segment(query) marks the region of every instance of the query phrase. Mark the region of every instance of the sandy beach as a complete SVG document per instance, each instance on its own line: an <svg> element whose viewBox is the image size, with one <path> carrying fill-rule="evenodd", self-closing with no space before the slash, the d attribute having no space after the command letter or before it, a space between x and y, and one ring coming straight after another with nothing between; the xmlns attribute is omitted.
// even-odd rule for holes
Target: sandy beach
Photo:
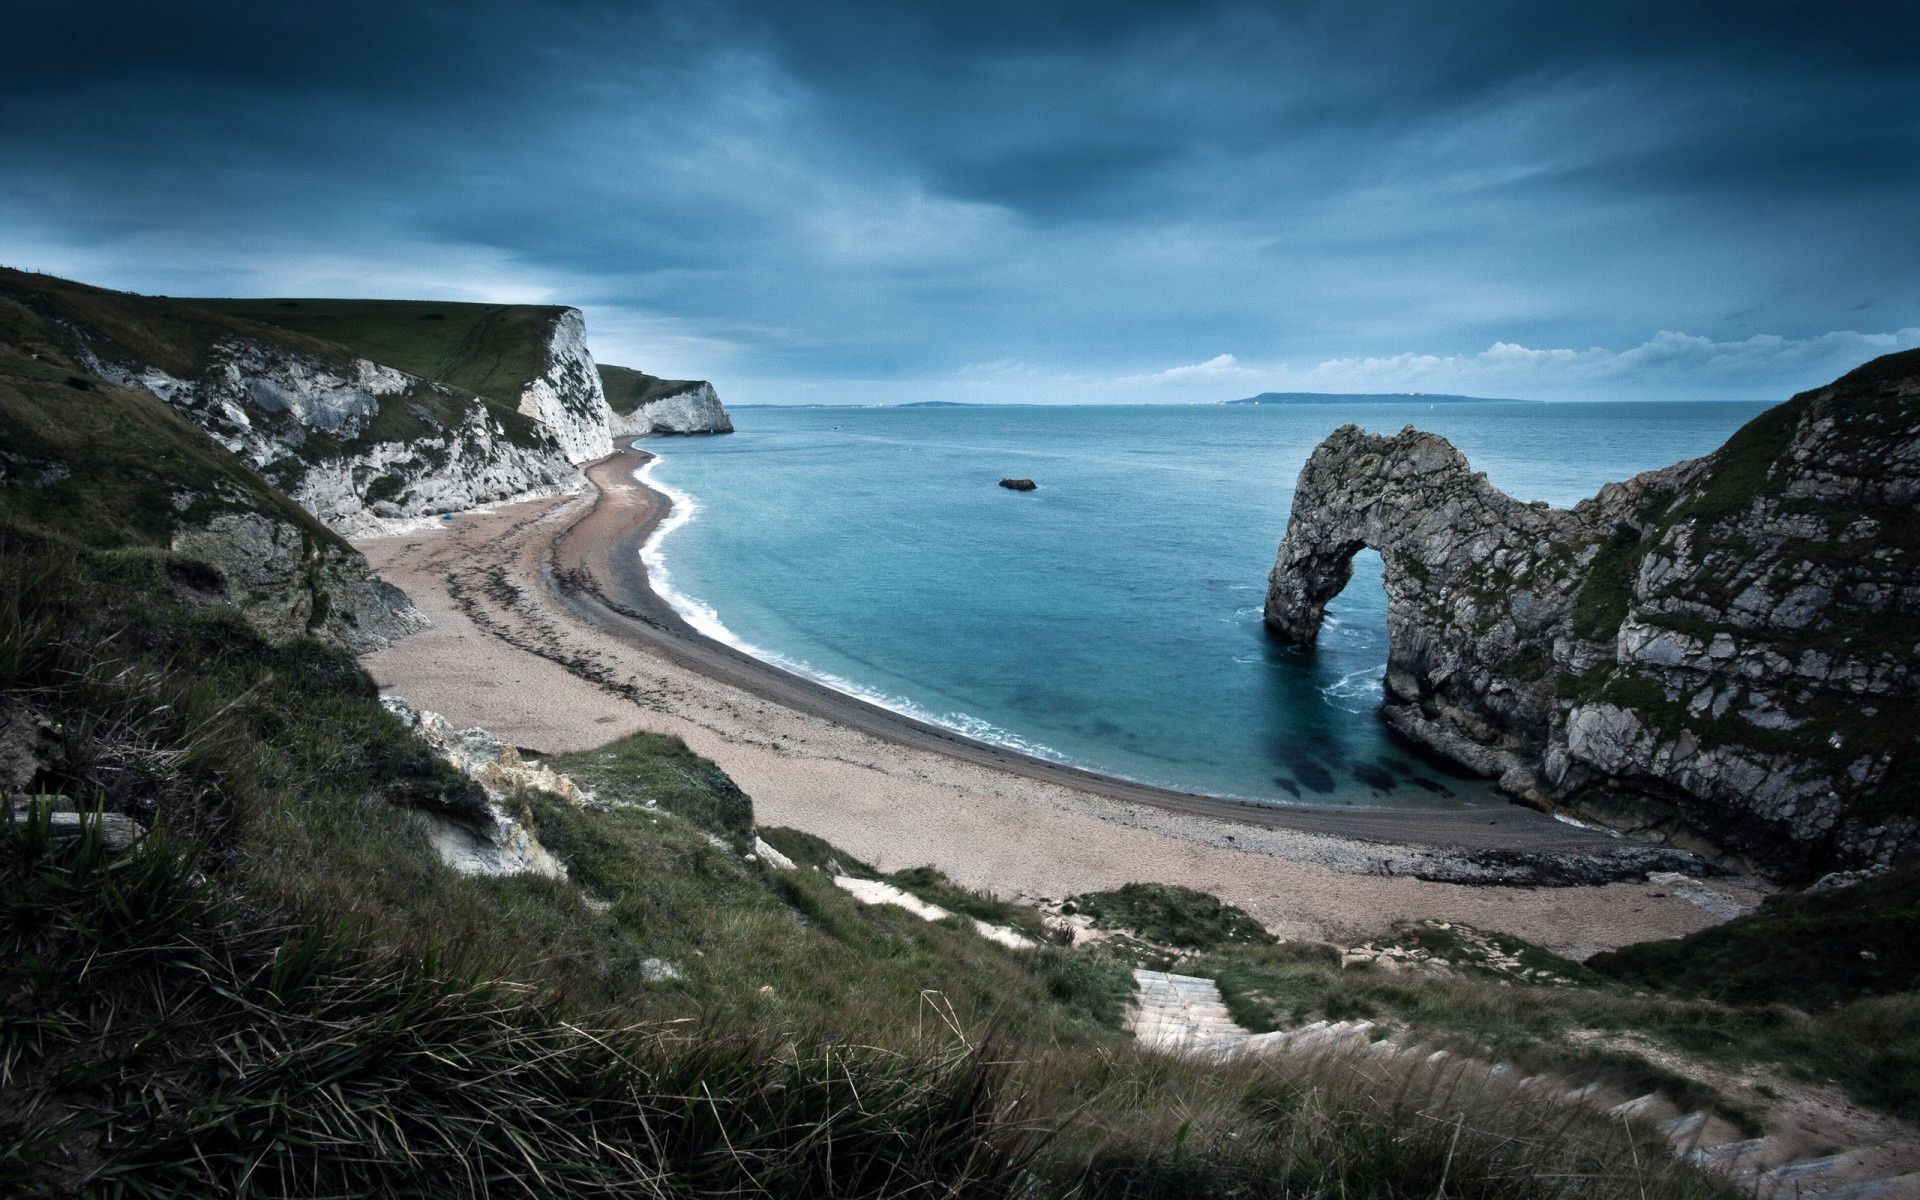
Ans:
<svg viewBox="0 0 1920 1200"><path fill-rule="evenodd" d="M1151 788L1048 763L911 720L788 674L696 633L648 587L639 549L667 512L668 500L634 480L647 454L628 450L586 467L590 488L579 496L534 500L461 515L432 529L357 542L378 572L408 592L432 626L363 660L383 689L539 752L583 751L642 729L677 736L724 768L752 797L759 822L813 832L888 870L930 862L966 885L1037 900L1150 879L1203 889L1243 907L1281 936L1350 943L1385 934L1398 921L1432 916L1502 930L1578 957L1635 940L1683 935L1717 920L1676 888L1634 880L1582 886L1516 886L1499 880L1629 874L1637 846L1518 807L1368 811L1266 807ZM1717 879L1706 885L1729 899L1751 903L1757 894L1744 883Z"/></svg>

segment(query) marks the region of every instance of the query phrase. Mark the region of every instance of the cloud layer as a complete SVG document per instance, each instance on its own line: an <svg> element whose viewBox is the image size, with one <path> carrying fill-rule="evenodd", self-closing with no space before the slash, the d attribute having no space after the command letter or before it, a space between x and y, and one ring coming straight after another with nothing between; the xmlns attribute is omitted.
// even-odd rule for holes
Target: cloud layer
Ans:
<svg viewBox="0 0 1920 1200"><path fill-rule="evenodd" d="M1599 3L1570 15L1532 4L899 4L857 0L829 7L700 0L658 6L595 0L167 5L15 3L0 56L0 261L163 293L432 295L573 302L588 308L597 352L667 374L712 376L740 400L807 400L831 391L897 400L950 391L1045 400L1241 393L1269 386L1644 395L1781 395L1920 327L1920 82L1907 49L1920 42L1920 8L1890 1L1820 11L1758 3L1736 23L1674 5Z"/></svg>

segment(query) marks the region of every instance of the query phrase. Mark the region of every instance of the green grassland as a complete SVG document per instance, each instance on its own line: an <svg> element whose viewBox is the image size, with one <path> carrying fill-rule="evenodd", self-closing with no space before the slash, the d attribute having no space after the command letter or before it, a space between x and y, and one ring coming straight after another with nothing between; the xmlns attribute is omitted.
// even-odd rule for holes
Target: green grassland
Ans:
<svg viewBox="0 0 1920 1200"><path fill-rule="evenodd" d="M598 368L603 388L610 408L617 414L628 415L650 401L677 394L697 385L697 381L663 379L626 367L602 364Z"/></svg>
<svg viewBox="0 0 1920 1200"><path fill-rule="evenodd" d="M517 411L519 389L541 371L547 323L558 309L523 306L452 305L475 311L454 322L459 336L447 347L437 322L416 322L429 331L420 339L407 339L404 328L385 334L379 306L349 320L364 305L406 307L410 302L184 300L111 291L48 276L0 268L0 354L81 375L66 327L86 330L104 357L156 366L178 378L195 379L207 368L213 346L224 337L266 342L345 370L355 357L365 357L447 386L439 389L417 384L407 394L385 397L372 422L347 445L318 431L308 431L297 452L309 461L366 448L372 444L437 436L458 425L474 404L484 405L514 445L531 446L551 441L537 421ZM339 322L271 320L283 303L310 303L343 316ZM289 486L301 464L288 459L274 482ZM392 352L404 361L380 357Z"/></svg>
<svg viewBox="0 0 1920 1200"><path fill-rule="evenodd" d="M725 776L671 740L644 737L563 761L598 787L602 803L582 808L526 793L511 803L568 867L569 879L462 877L441 864L423 833L428 819L471 819L481 799L384 710L353 660L309 641L267 644L227 612L176 593L166 552L129 546L107 552L15 530L0 541L0 726L41 730L17 790L133 815L153 831L132 849L55 838L42 808L0 821L0 1189L13 1194L399 1195L483 1189L495 1195L1427 1196L1438 1190L1482 1196L1718 1196L1717 1185L1681 1167L1641 1161L1620 1126L1539 1111L1509 1093L1462 1095L1459 1082L1248 1062L1220 1068L1141 1052L1116 1028L1128 985L1125 965L1081 949L1008 950L960 922L925 923L896 908L859 906L817 864L867 870L816 838L764 830L801 868L775 872L737 852L750 808ZM995 902L923 870L894 876L961 912L1010 917Z"/></svg>
<svg viewBox="0 0 1920 1200"><path fill-rule="evenodd" d="M546 370L545 351L551 325L563 307L424 301L293 298L253 299L195 298L178 304L241 318L341 345L364 357L513 407L523 388Z"/></svg>
<svg viewBox="0 0 1920 1200"><path fill-rule="evenodd" d="M307 537L346 550L345 543L181 414L147 392L114 386L88 374L68 357L36 314L0 295L0 475L0 508L14 520L99 549L134 544L164 547L179 526L197 524L222 511L258 512L301 530Z"/></svg>
<svg viewBox="0 0 1920 1200"><path fill-rule="evenodd" d="M275 336L252 322L187 303L98 288L63 279L0 267L0 300L11 302L16 314L8 320L5 343L24 352L65 353L65 339L53 322L64 322L91 330L107 347L128 359L157 366L176 377L194 378L206 367L208 351L222 335ZM343 363L350 357L340 345L292 332L281 332L277 336L289 347L332 363Z"/></svg>

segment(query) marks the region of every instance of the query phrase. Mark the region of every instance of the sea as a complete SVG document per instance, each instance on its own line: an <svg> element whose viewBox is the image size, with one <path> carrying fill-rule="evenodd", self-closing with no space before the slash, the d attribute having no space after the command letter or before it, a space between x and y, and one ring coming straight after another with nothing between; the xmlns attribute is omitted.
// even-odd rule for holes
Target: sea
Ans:
<svg viewBox="0 0 1920 1200"><path fill-rule="evenodd" d="M642 477L674 498L674 513L643 551L655 586L697 629L771 663L886 708L1042 758L1169 788L1276 804L1439 807L1499 803L1489 783L1463 776L1392 734L1379 718L1388 641L1379 557L1363 550L1312 651L1280 644L1264 631L1260 607L1301 466L1324 435L1348 421L1380 433L1411 425L1446 436L1508 494L1566 507L1612 480L1710 452L1766 405L1749 403L1414 403L1017 407L740 408L733 436L645 441L658 456ZM996 486L1003 477L1033 478L1038 489L1023 494Z"/></svg>

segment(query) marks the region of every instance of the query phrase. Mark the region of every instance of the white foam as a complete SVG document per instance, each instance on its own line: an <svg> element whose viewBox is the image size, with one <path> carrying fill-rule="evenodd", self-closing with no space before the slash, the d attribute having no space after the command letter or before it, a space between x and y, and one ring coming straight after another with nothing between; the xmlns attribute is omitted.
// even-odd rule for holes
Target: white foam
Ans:
<svg viewBox="0 0 1920 1200"><path fill-rule="evenodd" d="M1336 681L1319 690L1323 700L1331 706L1350 713L1364 713L1377 706L1384 697L1384 664L1349 672ZM1352 705L1358 701L1358 708Z"/></svg>
<svg viewBox="0 0 1920 1200"><path fill-rule="evenodd" d="M698 633L768 664L874 706L981 741L1070 766L1072 760L1052 748L1023 738L967 713L935 714L904 698L876 691L797 659L754 645L727 627L713 607L675 588L661 547L669 535L690 523L701 508L692 495L657 478L654 473L663 457L656 452L651 460L634 472L635 480L669 498L670 512L639 549L652 588Z"/></svg>

